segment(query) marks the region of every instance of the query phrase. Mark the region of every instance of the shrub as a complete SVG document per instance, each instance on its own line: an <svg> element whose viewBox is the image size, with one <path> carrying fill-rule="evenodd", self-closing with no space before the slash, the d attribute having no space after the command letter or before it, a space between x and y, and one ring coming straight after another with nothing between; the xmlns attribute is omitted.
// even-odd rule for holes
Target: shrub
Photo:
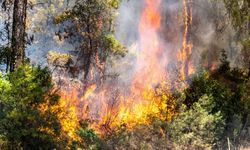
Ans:
<svg viewBox="0 0 250 150"><path fill-rule="evenodd" d="M195 149L212 149L214 145L218 142L224 130L224 122L223 117L220 111L215 113L211 113L211 111L215 106L214 100L212 96L203 95L198 101L194 103L190 109L187 109L183 104L182 110L179 115L175 116L169 124L168 127L168 134L170 138L176 145L182 149L184 148Z"/></svg>
<svg viewBox="0 0 250 150"><path fill-rule="evenodd" d="M43 69L39 67L33 67L26 65L21 67L14 72L4 76L0 76L0 123L0 134L1 140L6 142L8 149L14 149L18 147L25 149L51 149L56 147L55 138L60 132L60 125L58 120L55 114L49 109L45 112L42 113L38 106L45 104L49 108L57 104L58 100L58 95L53 93L52 90L51 74L47 68Z"/></svg>

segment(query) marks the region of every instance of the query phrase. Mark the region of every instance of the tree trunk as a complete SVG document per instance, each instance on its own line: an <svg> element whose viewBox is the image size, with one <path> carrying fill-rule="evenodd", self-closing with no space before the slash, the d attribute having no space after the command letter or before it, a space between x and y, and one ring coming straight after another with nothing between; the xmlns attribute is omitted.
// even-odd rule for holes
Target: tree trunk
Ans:
<svg viewBox="0 0 250 150"><path fill-rule="evenodd" d="M10 58L10 71L12 72L15 70L24 63L25 53L25 37L26 31L25 33L26 27L26 14L27 4L27 0L16 0L14 1L13 16L12 35L11 55Z"/></svg>

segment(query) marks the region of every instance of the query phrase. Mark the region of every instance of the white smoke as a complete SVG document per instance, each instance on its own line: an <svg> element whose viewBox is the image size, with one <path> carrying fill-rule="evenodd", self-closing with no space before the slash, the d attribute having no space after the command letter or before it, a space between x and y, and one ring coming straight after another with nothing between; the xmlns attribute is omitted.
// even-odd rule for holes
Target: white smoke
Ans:
<svg viewBox="0 0 250 150"><path fill-rule="evenodd" d="M56 32L58 32L63 29L64 25L58 25L54 23L54 18L58 15L64 11L71 8L74 4L74 0L53 0L48 2L38 1L40 0L35 0L33 3L34 5L32 9L30 7L28 10L28 22L28 30L27 32L29 37L33 36L34 40L32 44L27 46L26 53L27 57L29 57L31 61L32 64L38 64L43 66L47 65L47 55L49 51L55 51L63 53L69 53L69 52L74 50L75 46L67 41L68 40L60 39L56 34Z"/></svg>

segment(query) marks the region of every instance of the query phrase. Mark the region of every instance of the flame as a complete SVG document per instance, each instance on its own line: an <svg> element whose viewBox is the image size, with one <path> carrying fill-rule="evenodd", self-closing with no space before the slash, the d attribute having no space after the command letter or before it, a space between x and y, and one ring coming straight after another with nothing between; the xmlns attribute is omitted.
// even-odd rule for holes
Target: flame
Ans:
<svg viewBox="0 0 250 150"><path fill-rule="evenodd" d="M191 40L189 39L190 29L193 20L192 15L192 6L190 5L188 5L188 3L190 4L193 2L190 0L183 0L184 18L185 22L184 23L185 28L184 29L183 40L182 45L182 49L179 50L177 54L177 58L180 63L180 72L181 78L184 82L187 78L187 77L195 72L195 68L190 61L190 59L192 52L193 45Z"/></svg>
<svg viewBox="0 0 250 150"><path fill-rule="evenodd" d="M125 125L128 129L132 129L135 125L142 124L150 124L150 117L156 117L164 121L171 119L175 112L176 103L174 98L169 95L171 86L166 83L167 79L167 73L166 68L168 61L164 52L162 44L158 34L161 29L162 19L160 10L161 0L145 0L145 6L141 15L138 32L139 31L140 40L135 44L138 45L139 51L137 57L133 76L131 84L129 88L129 94L124 94L117 92L115 85L91 84L85 88L78 86L74 88L71 84L67 85L72 89L67 89L60 95L62 96L61 101L65 102L61 105L64 107L68 106L68 113L75 122L79 119L84 119L91 120L90 126L100 133L110 133L120 126ZM193 45L189 37L190 32L190 28L192 24L192 6L187 4L192 2L191 1L183 0L184 18L184 29L182 47L177 54L177 59L180 63L180 68L179 72L181 76L181 80L186 80L188 76L192 74L196 71L190 59L192 53ZM71 124L67 124L65 120L61 122L64 125L70 136L74 137L75 130ZM96 57L97 67L102 68L102 66L97 55ZM94 70L91 70L91 78L94 78ZM76 129L78 127L77 122L75 126ZM176 84L176 87L181 85Z"/></svg>
<svg viewBox="0 0 250 150"><path fill-rule="evenodd" d="M97 95L99 103L103 106L99 108L102 116L98 123L92 125L92 127L97 128L100 130L111 131L115 127L121 125L125 123L127 128L132 128L136 125L141 124L149 124L149 116L156 116L162 120L166 120L165 116L161 115L163 111L167 110L167 104L163 101L161 96L157 96L155 92L155 85L162 83L166 77L164 68L159 64L166 64L165 58L161 62L162 51L160 47L160 41L157 34L161 26L161 13L158 11L162 0L145 0L145 7L142 13L139 26L140 39L138 44L140 49L138 57L137 57L135 73L133 76L130 92L132 93L128 96L117 96L113 101L111 105L108 99L107 91L105 89Z"/></svg>
<svg viewBox="0 0 250 150"><path fill-rule="evenodd" d="M59 101L58 105L55 105L51 106L49 100L50 99L46 100L46 102L39 106L39 110L44 114L49 110L56 114L58 118L60 121L62 133L59 137L55 137L58 139L56 140L61 140L66 138L70 137L69 140L70 143L74 141L72 140L80 140L76 133L77 133L77 129L79 128L79 119L77 116L77 108L75 103L77 99L74 98L76 98L75 93L70 94L67 92L61 92L60 95L61 95L61 99ZM46 132L50 133L50 129L42 129L44 128L40 129L43 130ZM51 92L54 93L54 91ZM70 102L69 100L70 98Z"/></svg>
<svg viewBox="0 0 250 150"><path fill-rule="evenodd" d="M142 14L139 26L140 39L139 43L140 47L140 51L139 55L137 59L136 67L136 72L134 76L133 82L131 90L133 91L137 91L140 93L144 90L148 88L151 88L152 84L156 84L161 82L165 76L164 69L165 68L160 65L161 63L159 57L162 53L160 46L160 42L157 33L159 31L161 24L161 15L159 11L159 9L161 2L160 0L146 0L145 3L145 8Z"/></svg>
<svg viewBox="0 0 250 150"><path fill-rule="evenodd" d="M162 102L161 98L154 96L154 84L158 84L162 82L165 76L164 68L160 65L159 57L162 52L160 46L160 42L157 33L161 26L161 13L158 11L162 0L145 0L145 7L142 13L139 26L140 40L139 42L140 48L139 56L138 56L136 64L136 69L131 87L131 96L126 98L125 103L121 104L120 110L117 116L117 120L120 122L124 122L132 128L135 124L148 124L148 115L155 115L160 116L160 111L165 106Z"/></svg>
<svg viewBox="0 0 250 150"><path fill-rule="evenodd" d="M91 96L96 89L97 88L96 84L94 84L90 86L87 90L82 98L81 97L82 100L90 98L88 97Z"/></svg>

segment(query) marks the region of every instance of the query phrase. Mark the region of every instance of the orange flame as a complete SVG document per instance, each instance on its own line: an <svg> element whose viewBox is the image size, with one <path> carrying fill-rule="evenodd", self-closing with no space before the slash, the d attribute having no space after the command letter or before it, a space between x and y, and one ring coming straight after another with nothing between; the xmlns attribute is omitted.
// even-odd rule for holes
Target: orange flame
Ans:
<svg viewBox="0 0 250 150"><path fill-rule="evenodd" d="M160 44L157 33L161 25L161 15L159 11L159 7L161 2L160 0L146 0L145 3L146 6L142 14L139 26L140 40L140 54L137 60L137 68L133 83L132 90L136 90L137 89L142 90L147 86L151 86L151 84L160 83L164 76L164 71L160 64L159 59L158 59L160 54L161 54Z"/></svg>
<svg viewBox="0 0 250 150"><path fill-rule="evenodd" d="M165 106L162 102L161 98L157 98L154 94L153 89L154 84L160 84L164 79L165 75L164 68L160 64L159 55L161 55L160 42L157 33L161 26L161 13L158 11L162 0L145 0L145 7L142 13L139 26L140 39L139 43L140 47L140 52L136 64L136 72L135 72L131 88L132 93L130 97L126 98L128 103L123 104L117 117L119 121L125 122L131 126L135 124L148 124L148 116L154 114L160 114L160 110Z"/></svg>
<svg viewBox="0 0 250 150"><path fill-rule="evenodd" d="M73 110L77 109L77 117L81 119L87 119L91 120L91 127L95 129L101 133L106 132L112 132L115 127L125 124L128 128L132 128L136 125L141 124L149 124L150 119L147 117L152 116L157 117L163 120L168 120L173 116L175 107L176 105L174 99L169 95L165 95L170 92L169 88L165 82L167 77L165 68L168 62L164 55L158 33L161 27L161 21L162 19L160 10L161 0L145 0L145 7L141 15L139 27L140 40L139 41L139 54L136 61L136 66L131 85L129 96L119 95L119 93L113 92L114 88L112 85L101 85L93 84L86 89L83 94L79 94L80 88L74 88L62 94L62 100L67 101L66 104ZM186 80L189 75L194 73L195 69L190 61L193 45L191 41L188 37L192 23L192 10L187 3L187 0L183 0L185 25L182 45L182 49L178 50L177 58L180 63L180 74L182 80ZM98 63L99 61L98 56L96 58ZM98 67L101 67L100 62Z"/></svg>
<svg viewBox="0 0 250 150"><path fill-rule="evenodd" d="M189 40L188 35L189 37L190 28L192 24L193 19L192 16L192 6L187 4L192 2L191 0L187 1L188 0L183 0L184 14L185 18L185 24L184 22L185 27L184 32L182 45L182 49L178 51L177 56L177 58L180 63L180 72L181 78L184 82L187 78L187 77L195 72L195 68L190 61L190 59L192 52L193 45L191 41Z"/></svg>
<svg viewBox="0 0 250 150"><path fill-rule="evenodd" d="M96 125L92 125L96 128L101 128L109 131L114 127L122 124L126 124L127 128L131 128L135 125L140 124L148 124L149 122L148 116L156 116L162 119L166 119L160 115L163 110L166 110L166 103L163 101L161 96L156 96L154 90L154 84L159 84L163 81L165 77L165 73L164 68L160 64L159 57L162 52L160 46L160 42L157 33L161 26L161 13L158 11L162 0L145 0L145 7L142 13L139 26L140 39L139 43L140 47L140 51L136 63L136 68L134 76L131 87L131 92L130 96L126 97L120 96L116 97L117 104L114 101L112 105L108 105L107 99L107 95L103 94L98 96L101 100L102 106L102 113L103 117Z"/></svg>

